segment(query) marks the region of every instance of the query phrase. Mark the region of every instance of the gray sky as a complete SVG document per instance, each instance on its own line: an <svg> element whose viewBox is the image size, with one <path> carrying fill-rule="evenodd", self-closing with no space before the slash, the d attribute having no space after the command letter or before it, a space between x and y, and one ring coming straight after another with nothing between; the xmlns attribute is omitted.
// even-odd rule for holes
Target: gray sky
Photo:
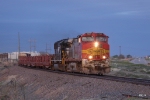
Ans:
<svg viewBox="0 0 150 100"><path fill-rule="evenodd" d="M21 43L21 51L30 51L29 39L36 39L36 51L45 51L46 47L46 43L50 44L52 50L53 52L53 43L58 40L65 38L71 37L75 37L80 34L87 32L102 32L106 34L110 37L109 40L111 55L119 54L119 45L122 49L122 54L130 54L134 56L141 56L150 55L150 45L149 47L150 39L150 0L0 0L0 53L16 51L18 48L18 32L20 33Z"/></svg>

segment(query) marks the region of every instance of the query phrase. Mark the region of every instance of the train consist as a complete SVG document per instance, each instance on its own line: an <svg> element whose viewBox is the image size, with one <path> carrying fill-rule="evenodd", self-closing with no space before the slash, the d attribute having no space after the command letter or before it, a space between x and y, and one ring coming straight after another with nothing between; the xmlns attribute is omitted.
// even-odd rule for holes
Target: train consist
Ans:
<svg viewBox="0 0 150 100"><path fill-rule="evenodd" d="M110 59L109 51L108 36L103 33L97 33L91 32L93 33L85 33L76 37L76 38L67 39L63 39L54 43L54 49L55 53L52 55L47 55L33 56L20 54L18 63L21 67L22 66L39 67L46 68L53 70L58 70L72 72L79 72L89 74L103 74L108 73L110 72L109 57Z"/></svg>

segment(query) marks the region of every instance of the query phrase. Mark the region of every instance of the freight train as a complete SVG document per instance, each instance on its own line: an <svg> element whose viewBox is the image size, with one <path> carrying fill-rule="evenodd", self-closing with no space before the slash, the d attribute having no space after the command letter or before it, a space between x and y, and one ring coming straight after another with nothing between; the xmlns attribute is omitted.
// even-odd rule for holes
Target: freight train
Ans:
<svg viewBox="0 0 150 100"><path fill-rule="evenodd" d="M37 67L45 68L53 70L59 70L69 72L77 72L89 74L98 74L102 75L110 72L110 67L109 60L110 56L108 39L109 37L103 33L98 33L92 32L90 33L86 33L79 35L75 38L65 39L60 40L54 43L54 54L49 54L36 56L26 55L19 55L19 59L18 63L20 66L24 66Z"/></svg>

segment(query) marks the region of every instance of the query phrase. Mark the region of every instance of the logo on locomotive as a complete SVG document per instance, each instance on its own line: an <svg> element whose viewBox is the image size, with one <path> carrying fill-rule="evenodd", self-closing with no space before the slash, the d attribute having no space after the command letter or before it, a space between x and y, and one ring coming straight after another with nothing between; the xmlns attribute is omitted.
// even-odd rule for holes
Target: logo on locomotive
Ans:
<svg viewBox="0 0 150 100"><path fill-rule="evenodd" d="M82 50L82 53L84 53L92 55L103 55L109 53L109 50L108 50L101 48L93 48L95 47L87 49L86 50Z"/></svg>

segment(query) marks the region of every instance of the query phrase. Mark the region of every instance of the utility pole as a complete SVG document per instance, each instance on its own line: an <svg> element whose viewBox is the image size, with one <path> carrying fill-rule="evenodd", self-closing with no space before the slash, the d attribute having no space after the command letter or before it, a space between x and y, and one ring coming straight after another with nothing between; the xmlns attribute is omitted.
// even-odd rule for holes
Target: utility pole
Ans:
<svg viewBox="0 0 150 100"><path fill-rule="evenodd" d="M121 56L121 46L119 46L119 51Z"/></svg>
<svg viewBox="0 0 150 100"><path fill-rule="evenodd" d="M19 60L20 52L20 33L18 31L18 58Z"/></svg>
<svg viewBox="0 0 150 100"><path fill-rule="evenodd" d="M47 42L46 44L46 55L47 53Z"/></svg>
<svg viewBox="0 0 150 100"><path fill-rule="evenodd" d="M29 40L30 44L30 55L31 53L31 39Z"/></svg>
<svg viewBox="0 0 150 100"><path fill-rule="evenodd" d="M34 46L34 53L36 50L36 40L33 40L34 44L33 48Z"/></svg>

